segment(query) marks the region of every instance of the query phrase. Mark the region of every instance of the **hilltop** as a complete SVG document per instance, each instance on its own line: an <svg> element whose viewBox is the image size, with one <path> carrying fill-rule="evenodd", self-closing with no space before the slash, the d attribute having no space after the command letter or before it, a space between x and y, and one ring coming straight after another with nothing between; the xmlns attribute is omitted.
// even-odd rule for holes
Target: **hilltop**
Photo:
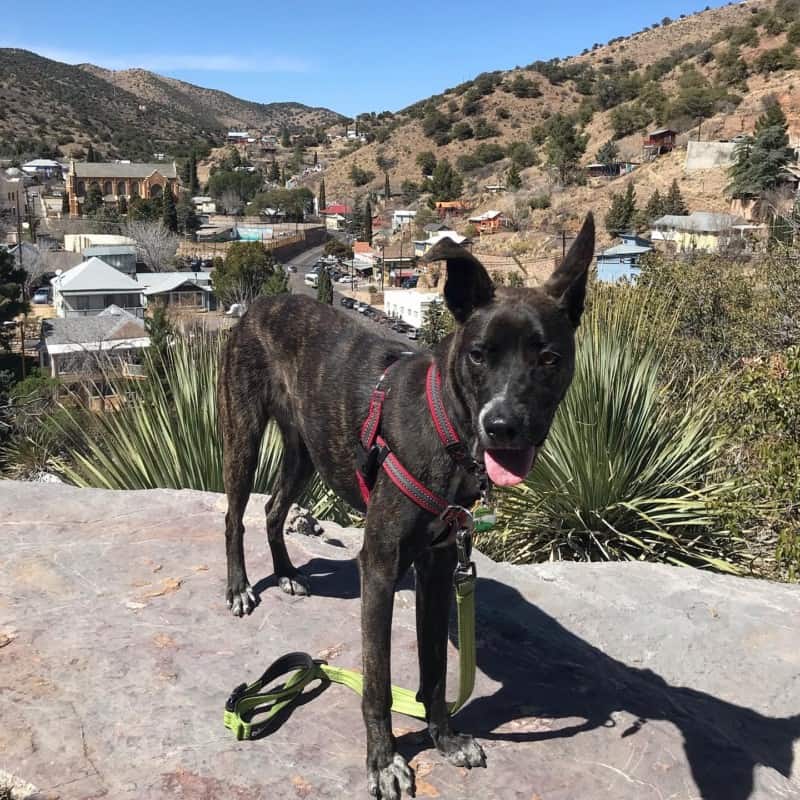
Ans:
<svg viewBox="0 0 800 800"><path fill-rule="evenodd" d="M428 150L437 160L447 159L464 177L463 196L477 211L493 207L527 218L529 236L492 236L479 247L484 250L511 250L543 257L554 249L553 229L575 227L588 209L602 217L610 205L612 193L623 191L628 180L634 180L641 208L654 189L666 190L675 178L690 209L728 211L727 177L723 169L684 173L685 145L689 138L727 139L752 129L767 97L777 96L789 121L791 139L800 141L800 92L796 91L799 79L800 5L795 0L753 0L708 10L678 20L658 20L652 27L604 44L589 44L581 55L483 74L396 113L365 114L358 121L368 143L334 143L325 175L328 200L373 191L383 195L384 170L388 166L392 189L399 193L405 180L418 184L423 180L418 160ZM547 122L562 113L575 121L587 141L582 165L596 161L596 153L608 140L617 146L620 160L639 162L630 176L562 188L547 163ZM649 162L643 158L642 142L647 131L667 125L680 133L677 151ZM486 185L504 183L513 159L521 172L522 190L497 197L486 193ZM372 180L356 188L352 179L353 167L374 173ZM550 208L529 212L528 200L539 195L549 200ZM406 202L413 202L413 189L407 182Z"/></svg>
<svg viewBox="0 0 800 800"><path fill-rule="evenodd" d="M0 152L12 152L15 145L22 151L41 150L67 155L91 142L104 156L148 160L157 149L168 152L189 150L194 142L215 143L231 127L277 131L285 127L294 132L334 125L342 116L326 108L314 108L297 103L259 103L243 100L221 91L208 89L141 69L114 71L88 64L69 65L20 49L0 49Z"/></svg>

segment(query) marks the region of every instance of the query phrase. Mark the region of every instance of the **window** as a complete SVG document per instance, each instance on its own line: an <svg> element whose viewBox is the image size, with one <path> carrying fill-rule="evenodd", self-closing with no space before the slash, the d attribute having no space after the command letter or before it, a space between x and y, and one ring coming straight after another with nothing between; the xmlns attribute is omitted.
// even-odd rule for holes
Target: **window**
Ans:
<svg viewBox="0 0 800 800"><path fill-rule="evenodd" d="M122 196L126 194L125 187L125 182L120 180L117 184L117 196Z"/></svg>
<svg viewBox="0 0 800 800"><path fill-rule="evenodd" d="M130 187L130 192L131 196L135 196L138 197L140 193L138 181L132 181Z"/></svg>
<svg viewBox="0 0 800 800"><path fill-rule="evenodd" d="M81 180L77 182L76 187L76 191L78 196L84 196L86 191L85 182Z"/></svg>
<svg viewBox="0 0 800 800"><path fill-rule="evenodd" d="M103 183L103 187L102 191L104 196L112 195L113 191L112 182L108 180Z"/></svg>

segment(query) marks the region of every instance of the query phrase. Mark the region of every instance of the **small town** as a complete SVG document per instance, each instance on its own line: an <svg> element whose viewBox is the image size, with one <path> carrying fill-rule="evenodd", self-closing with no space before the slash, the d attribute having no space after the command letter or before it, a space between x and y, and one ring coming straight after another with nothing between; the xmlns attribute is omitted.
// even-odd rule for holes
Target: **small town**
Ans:
<svg viewBox="0 0 800 800"><path fill-rule="evenodd" d="M79 45L68 41L63 13L45 34L35 8L6 9L0 50L0 800L424 797L512 800L750 800L800 796L800 0L593 6L432 9L414 1L384 34L377 8L306 8L241 7L231 28L201 46L211 8L142 3L112 45L94 3Z"/></svg>

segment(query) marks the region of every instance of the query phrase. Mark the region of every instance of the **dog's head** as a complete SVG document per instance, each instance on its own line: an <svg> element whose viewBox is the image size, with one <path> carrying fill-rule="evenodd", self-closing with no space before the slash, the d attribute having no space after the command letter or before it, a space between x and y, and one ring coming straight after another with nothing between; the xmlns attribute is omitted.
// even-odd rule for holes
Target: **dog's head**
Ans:
<svg viewBox="0 0 800 800"><path fill-rule="evenodd" d="M478 444L478 455L483 457L490 478L496 485L512 485L523 480L532 467L538 450L544 443L556 411L573 377L575 350L574 335L583 311L588 271L594 252L594 220L590 213L563 262L540 289L495 287L481 262L467 250L444 238L426 256L426 261L446 261L447 277L444 292L445 302L458 324L449 352L448 372L456 378L454 389L468 409Z"/></svg>

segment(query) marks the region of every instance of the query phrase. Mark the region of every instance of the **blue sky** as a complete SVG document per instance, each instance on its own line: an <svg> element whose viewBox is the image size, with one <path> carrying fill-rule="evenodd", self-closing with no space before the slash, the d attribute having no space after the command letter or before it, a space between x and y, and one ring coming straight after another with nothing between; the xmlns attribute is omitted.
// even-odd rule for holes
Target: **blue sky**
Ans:
<svg viewBox="0 0 800 800"><path fill-rule="evenodd" d="M4 4L0 46L25 48L67 63L90 62L114 69L140 67L260 102L291 101L324 106L349 115L365 111L396 110L484 72L527 64L535 60L576 54L587 46L636 31L668 15L673 18L702 9L707 2L664 0L659 4L644 4L640 0L535 2L483 0L452 2L409 0L391 3L338 1L244 0L221 2L170 0L72 0L68 3L46 1Z"/></svg>

